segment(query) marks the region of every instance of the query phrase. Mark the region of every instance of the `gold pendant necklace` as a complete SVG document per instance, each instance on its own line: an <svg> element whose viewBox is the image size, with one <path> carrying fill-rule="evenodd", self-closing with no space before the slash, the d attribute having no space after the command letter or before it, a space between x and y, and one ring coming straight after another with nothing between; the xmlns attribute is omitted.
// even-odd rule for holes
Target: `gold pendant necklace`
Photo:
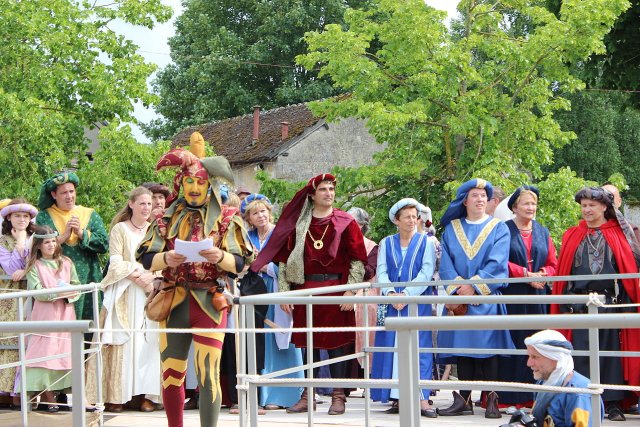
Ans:
<svg viewBox="0 0 640 427"><path fill-rule="evenodd" d="M308 234L311 239L313 242L314 249L318 250L322 249L324 245L323 243L323 239L328 229L329 225L328 223L320 239L318 240L315 239L310 232L310 230L308 230Z"/></svg>

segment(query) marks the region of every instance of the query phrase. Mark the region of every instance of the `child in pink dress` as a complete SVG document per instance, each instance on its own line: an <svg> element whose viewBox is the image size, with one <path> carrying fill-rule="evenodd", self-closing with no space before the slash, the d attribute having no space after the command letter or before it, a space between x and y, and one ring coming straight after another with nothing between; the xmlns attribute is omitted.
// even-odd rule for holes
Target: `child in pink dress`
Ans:
<svg viewBox="0 0 640 427"><path fill-rule="evenodd" d="M45 289L79 284L78 276L72 261L61 253L61 248L57 241L57 233L48 227L40 227L34 234L30 257L26 267L27 273L27 286L29 290ZM69 374L71 367L71 356L66 356L44 361L27 363L26 372L27 392L42 392L41 401L49 403L40 405L38 409L56 413L59 409L55 403L53 391L68 389L71 385L71 378ZM81 295L75 291L65 293L36 296L32 312L31 320L53 322L59 321L76 320L73 303ZM69 333L49 333L47 334L34 334L29 337L26 352L27 360L71 352L71 337Z"/></svg>

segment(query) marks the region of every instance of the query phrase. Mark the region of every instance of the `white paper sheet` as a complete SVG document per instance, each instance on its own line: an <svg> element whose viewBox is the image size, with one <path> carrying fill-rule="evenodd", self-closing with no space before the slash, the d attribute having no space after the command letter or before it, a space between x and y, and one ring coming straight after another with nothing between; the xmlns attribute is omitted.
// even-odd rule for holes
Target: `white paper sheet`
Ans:
<svg viewBox="0 0 640 427"><path fill-rule="evenodd" d="M204 250L211 249L213 246L213 241L210 239L204 239L204 240L195 242L191 241L187 241L176 239L175 242L175 252L186 257L187 258L185 262L206 262L207 260L199 254L199 251Z"/></svg>
<svg viewBox="0 0 640 427"><path fill-rule="evenodd" d="M292 315L284 312L277 303L274 307L274 322L277 327L282 328L293 328L293 320ZM281 350L289 348L292 332L293 331L282 331L274 333L277 346Z"/></svg>

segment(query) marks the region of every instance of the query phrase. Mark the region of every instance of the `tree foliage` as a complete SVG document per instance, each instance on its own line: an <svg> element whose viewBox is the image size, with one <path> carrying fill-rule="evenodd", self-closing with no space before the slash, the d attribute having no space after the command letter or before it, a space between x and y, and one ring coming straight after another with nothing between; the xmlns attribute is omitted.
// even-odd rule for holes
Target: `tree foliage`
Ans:
<svg viewBox="0 0 640 427"><path fill-rule="evenodd" d="M141 144L136 141L131 134L131 130L128 125L119 127L114 125L109 125L101 130L100 135L101 140L108 141L95 154L91 163L84 157L79 164L78 174L81 181L81 186L78 190L78 203L82 205L96 208L107 223L124 204L131 189L145 182L161 182L167 184L171 183L175 172L170 169L156 173L155 166L161 156L171 148L168 141L151 144Z"/></svg>
<svg viewBox="0 0 640 427"><path fill-rule="evenodd" d="M576 135L561 129L553 113L571 107L566 95L583 88L584 84L571 73L569 64L583 61L592 54L604 52L603 39L617 18L630 4L625 0L565 0L557 17L544 7L543 2L519 0L491 1L463 0L458 7L463 17L450 32L444 24L444 13L426 5L420 0L379 0L375 6L366 11L350 9L345 13L345 25L327 25L324 31L307 33L308 52L297 59L307 69L320 69L319 77L330 77L337 89L350 95L314 103L311 109L331 120L349 117L367 119L370 132L381 142L388 142L388 148L376 156L376 166L355 172L337 171L344 176L342 190L354 195L364 190L374 192L372 197L356 196L353 201L374 210L379 218L386 218L385 210L401 197L414 196L441 212L459 184L473 177L482 177L510 191L521 184L535 182L546 189L545 180L556 184L547 191L558 193L575 189L585 182L566 170L546 178L543 168L552 162L553 151L567 144ZM575 218L551 206L539 215L556 236L569 225L575 224ZM515 11L532 24L525 35L517 35L508 24ZM378 233L387 226L377 221Z"/></svg>
<svg viewBox="0 0 640 427"><path fill-rule="evenodd" d="M577 136L575 140L557 151L554 164L549 166L549 170L555 170L567 166L574 170L578 176L601 184L611 180L611 176L618 173L626 178L630 190L625 200L640 200L640 178L636 172L640 167L640 153L637 149L637 142L640 138L640 112L631 106L629 95L623 93L586 91L569 96L573 107L571 111L558 112L555 117L564 129L572 130Z"/></svg>
<svg viewBox="0 0 640 427"><path fill-rule="evenodd" d="M151 177L153 163L139 166L150 169L147 174L129 173L137 167L132 162L138 158L126 154L154 150L153 146L138 146L132 138L128 127L117 129L121 122L133 122L133 105L137 100L149 105L155 98L147 89L147 79L156 67L148 64L137 54L135 45L110 29L109 24L117 19L136 25L152 28L155 22L167 21L171 11L156 0L80 1L68 0L32 0L28 1L4 1L0 7L0 85L0 161L4 166L0 169L1 197L26 197L35 203L41 183L55 172L78 163L80 175L90 180L98 175L85 175L83 168L89 168L84 158L87 144L83 131L99 121L111 123L101 135L102 147L112 156L103 162L100 170L93 170L105 179L116 180L116 169L132 186L136 179ZM107 211L114 206L114 195L108 200L100 198L108 195L84 193L82 202Z"/></svg>
<svg viewBox="0 0 640 427"><path fill-rule="evenodd" d="M169 138L185 127L248 113L255 104L267 109L326 97L335 93L328 79L318 79L314 68L305 69L295 64L294 58L305 51L303 36L307 31L320 30L327 23L341 23L346 6L365 7L368 0L192 0L185 4L185 11L176 20L176 35L170 39L173 63L160 72L154 85L161 99L156 109L165 118L153 121L144 131L153 139Z"/></svg>
<svg viewBox="0 0 640 427"><path fill-rule="evenodd" d="M604 43L606 47L606 51L591 55L587 60L575 63L575 71L586 83L588 87L598 88L628 90L636 90L640 89L640 45L640 0L630 0L630 6L615 22L611 30L604 38ZM563 0L547 0L548 9L557 14L560 10ZM640 95L630 95L627 101L634 104L637 108L640 104Z"/></svg>

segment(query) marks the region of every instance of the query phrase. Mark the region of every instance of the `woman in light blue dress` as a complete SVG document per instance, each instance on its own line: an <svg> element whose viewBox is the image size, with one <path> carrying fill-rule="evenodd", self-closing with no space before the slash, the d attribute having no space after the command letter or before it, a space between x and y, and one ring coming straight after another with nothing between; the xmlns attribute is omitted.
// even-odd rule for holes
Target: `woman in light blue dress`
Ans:
<svg viewBox="0 0 640 427"><path fill-rule="evenodd" d="M240 209L249 228L249 236L257 254L266 244L275 226L272 222L272 207L268 198L260 194L251 194L242 201ZM303 365L301 350L286 340L283 344L281 337L276 338L276 334L268 332L265 336L265 353L264 368L260 374L266 374ZM260 405L269 410L286 408L296 403L300 397L300 389L296 387L271 387L265 386L260 388ZM278 268L274 263L270 263L261 269L260 274L265 282L268 293L277 292L278 288L277 278ZM269 328L269 322L274 322L276 315L276 310L280 310L279 306L269 305L264 327ZM303 378L305 374L302 371L286 375L279 378Z"/></svg>
<svg viewBox="0 0 640 427"><path fill-rule="evenodd" d="M436 255L434 243L427 234L417 232L418 217L421 204L412 198L405 198L394 204L389 213L389 218L398 228L398 233L384 238L379 245L377 272L378 283L389 283L389 286L381 289L383 295L414 296L434 294L435 288L426 285L405 287L406 286L394 286L394 282L430 282L433 276L436 262ZM373 357L371 377L379 379L398 379L398 353L376 352ZM399 412L399 389L371 389L371 396L374 401L386 402L393 401L393 406L385 412L393 414ZM420 380L432 380L433 355L429 353L420 353ZM397 347L397 339L395 331L377 331L375 342L375 347ZM421 415L430 418L437 417L436 411L431 408L429 401L430 390L422 388L420 397ZM388 304L385 317L405 317L409 315L409 307L404 304ZM432 331L419 331L419 344L421 348L432 348ZM431 316L431 304L418 304L418 316Z"/></svg>

